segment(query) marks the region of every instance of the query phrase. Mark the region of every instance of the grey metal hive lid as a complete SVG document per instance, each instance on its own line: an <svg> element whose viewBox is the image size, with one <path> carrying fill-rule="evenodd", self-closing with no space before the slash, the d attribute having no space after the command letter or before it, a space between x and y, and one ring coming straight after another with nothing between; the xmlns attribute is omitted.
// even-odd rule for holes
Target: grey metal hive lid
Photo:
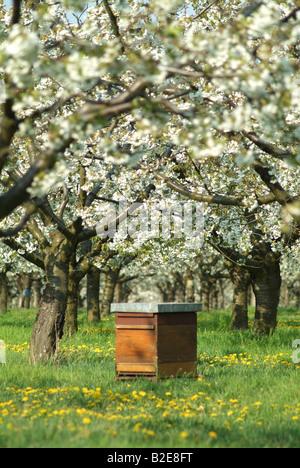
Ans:
<svg viewBox="0 0 300 468"><path fill-rule="evenodd" d="M151 314L156 313L173 313L196 312L201 311L202 305L198 303L122 303L118 304L111 304L111 313L143 313L143 314L147 313Z"/></svg>

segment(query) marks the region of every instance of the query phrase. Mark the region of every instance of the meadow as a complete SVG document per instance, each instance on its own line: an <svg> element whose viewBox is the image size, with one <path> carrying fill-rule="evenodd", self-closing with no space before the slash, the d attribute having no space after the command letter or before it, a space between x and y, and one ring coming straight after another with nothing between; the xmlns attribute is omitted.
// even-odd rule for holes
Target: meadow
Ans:
<svg viewBox="0 0 300 468"><path fill-rule="evenodd" d="M0 317L0 339L6 342L6 364L0 364L0 448L141 448L209 448L213 447L254 448L296 448L300 446L300 365L292 362L292 342L300 337L300 312L293 310L280 311L278 328L271 337L255 337L251 330L244 332L230 332L230 311L218 311L198 314L198 379L185 378L161 380L157 383L143 379L121 382L115 381L114 364L115 349L114 332L114 318L105 319L100 324L88 325L84 311L80 312L78 333L72 337L63 339L53 362L36 366L30 365L28 361L29 342L36 311L13 310Z"/></svg>

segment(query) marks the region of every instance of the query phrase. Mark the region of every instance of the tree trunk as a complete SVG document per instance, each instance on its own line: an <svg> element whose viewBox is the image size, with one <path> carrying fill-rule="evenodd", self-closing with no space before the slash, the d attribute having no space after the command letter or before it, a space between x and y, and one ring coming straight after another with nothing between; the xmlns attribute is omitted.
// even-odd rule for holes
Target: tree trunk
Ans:
<svg viewBox="0 0 300 468"><path fill-rule="evenodd" d="M289 295L290 297L289 291L288 284L289 283L285 282L282 287L281 301L283 308L286 308L288 306L289 302Z"/></svg>
<svg viewBox="0 0 300 468"><path fill-rule="evenodd" d="M261 269L253 270L251 274L251 279L256 300L256 307L254 325L254 330L256 334L265 334L269 335L276 328L277 322L277 314L280 296L281 282L280 264L278 259L270 253L263 258L263 266Z"/></svg>
<svg viewBox="0 0 300 468"><path fill-rule="evenodd" d="M115 292L115 297L114 299L116 303L122 303L122 284L118 281L116 285Z"/></svg>
<svg viewBox="0 0 300 468"><path fill-rule="evenodd" d="M100 279L100 270L96 267L92 267L87 275L87 319L88 323L96 323L100 321L100 303L99 299Z"/></svg>
<svg viewBox="0 0 300 468"><path fill-rule="evenodd" d="M187 271L186 279L186 283L185 287L186 293L185 302L190 303L194 303L195 301L195 290L194 279L192 271L189 268Z"/></svg>
<svg viewBox="0 0 300 468"><path fill-rule="evenodd" d="M8 293L7 282L7 278L6 271L0 273L0 315L5 314L7 313Z"/></svg>
<svg viewBox="0 0 300 468"><path fill-rule="evenodd" d="M28 309L30 308L31 298L31 287L32 283L31 276L28 274L22 274L23 295L23 308Z"/></svg>
<svg viewBox="0 0 300 468"><path fill-rule="evenodd" d="M42 287L41 280L39 279L34 279L32 283L32 307L34 308L38 308L40 303L41 297L41 291Z"/></svg>
<svg viewBox="0 0 300 468"><path fill-rule="evenodd" d="M103 317L109 315L110 311L110 307L113 302L115 290L119 275L121 269L115 270L110 269L106 274L105 286L104 290L102 306L101 315Z"/></svg>
<svg viewBox="0 0 300 468"><path fill-rule="evenodd" d="M9 284L8 286L7 299L7 305L8 309L14 308L13 307L13 298L9 288Z"/></svg>
<svg viewBox="0 0 300 468"><path fill-rule="evenodd" d="M219 305L220 309L224 309L225 307L225 299L224 284L224 280L222 279L221 278L218 282L219 300Z"/></svg>
<svg viewBox="0 0 300 468"><path fill-rule="evenodd" d="M71 336L78 331L78 315L79 293L79 283L78 279L75 274L69 273L68 290L68 294L66 311L65 316L64 331L64 335Z"/></svg>
<svg viewBox="0 0 300 468"><path fill-rule="evenodd" d="M176 295L176 286L172 285L171 281L167 280L163 280L165 281L161 281L158 283L156 285L161 295L163 304L164 303L168 303L175 302L176 300L175 293Z"/></svg>
<svg viewBox="0 0 300 468"><path fill-rule="evenodd" d="M17 306L20 310L23 306L23 297L24 299L23 292L23 283L21 275L17 275L16 278L16 282L17 282L16 286L18 291L18 306Z"/></svg>
<svg viewBox="0 0 300 468"><path fill-rule="evenodd" d="M130 283L130 281L122 281L117 283L115 291L115 298L114 300L118 303L127 303L130 295L132 291L132 287Z"/></svg>
<svg viewBox="0 0 300 468"><path fill-rule="evenodd" d="M173 294L172 294L175 298L175 302L183 303L185 302L186 292L186 287L185 280L184 276L180 273L176 273L172 276L174 276L174 284L173 288L174 290ZM174 299L170 301L168 302L170 302L174 301Z"/></svg>
<svg viewBox="0 0 300 468"><path fill-rule="evenodd" d="M242 329L247 330L249 326L248 321L248 292L250 284L251 279L250 274L248 270L236 264L231 264L230 269L230 275L232 280L233 286L233 299L232 322L232 330L240 330Z"/></svg>
<svg viewBox="0 0 300 468"><path fill-rule="evenodd" d="M217 280L213 280L215 281L211 281L211 289L210 294L211 298L211 309L213 310L217 310L218 308L219 299L218 296L219 293L217 287Z"/></svg>
<svg viewBox="0 0 300 468"><path fill-rule="evenodd" d="M210 294L211 286L210 279L204 276L203 276L201 280L201 287L202 307L202 311L209 311L210 309Z"/></svg>
<svg viewBox="0 0 300 468"><path fill-rule="evenodd" d="M64 325L67 302L68 290L69 264L74 247L71 241L58 232L52 234L53 241L51 248L48 249L45 259L45 268L47 283L44 293L42 297L38 314L32 332L30 347L30 358L33 363L49 360L55 353L60 339L62 338Z"/></svg>

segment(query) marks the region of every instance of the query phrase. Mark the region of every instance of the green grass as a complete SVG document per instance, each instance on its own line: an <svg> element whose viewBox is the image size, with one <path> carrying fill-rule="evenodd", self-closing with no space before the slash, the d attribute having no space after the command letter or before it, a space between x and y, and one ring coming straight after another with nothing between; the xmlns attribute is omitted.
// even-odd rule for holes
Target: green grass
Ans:
<svg viewBox="0 0 300 468"><path fill-rule="evenodd" d="M114 372L114 323L112 318L92 326L87 324L84 312L80 314L80 330L74 337L62 340L59 352L54 361L45 365L31 366L28 361L28 349L35 311L14 310L0 317L0 338L6 342L7 365L0 365L0 447L18 448L23 447L97 447L120 448L135 447L170 448L219 447L282 447L295 448L300 446L300 430L299 365L292 363L292 342L300 337L300 314L293 310L280 312L278 328L273 336L256 338L251 331L231 333L230 328L230 313L226 311L198 314L198 363L199 379L194 380L185 378L162 380L157 384L143 379L128 382L116 382Z"/></svg>

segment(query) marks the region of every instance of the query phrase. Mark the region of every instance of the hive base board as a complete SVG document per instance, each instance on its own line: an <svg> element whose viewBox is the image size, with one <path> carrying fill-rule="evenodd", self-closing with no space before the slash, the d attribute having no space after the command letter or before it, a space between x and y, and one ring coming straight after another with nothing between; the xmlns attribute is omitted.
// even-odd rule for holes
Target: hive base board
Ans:
<svg viewBox="0 0 300 468"><path fill-rule="evenodd" d="M159 381L158 380L158 378L156 374L150 374L152 373L146 374L141 374L137 373L127 374L117 373L116 376L117 381L135 380L139 378L142 378L152 380L155 382Z"/></svg>
<svg viewBox="0 0 300 468"><path fill-rule="evenodd" d="M128 364L117 364L116 368L116 372L117 380L133 380L139 378L153 379L157 383L158 379L169 378L178 378L182 377L195 378L197 377L197 364L192 362L193 363L169 363L159 364L157 370L153 370L154 365L144 365L142 370L140 365ZM146 370L148 367L148 371Z"/></svg>

